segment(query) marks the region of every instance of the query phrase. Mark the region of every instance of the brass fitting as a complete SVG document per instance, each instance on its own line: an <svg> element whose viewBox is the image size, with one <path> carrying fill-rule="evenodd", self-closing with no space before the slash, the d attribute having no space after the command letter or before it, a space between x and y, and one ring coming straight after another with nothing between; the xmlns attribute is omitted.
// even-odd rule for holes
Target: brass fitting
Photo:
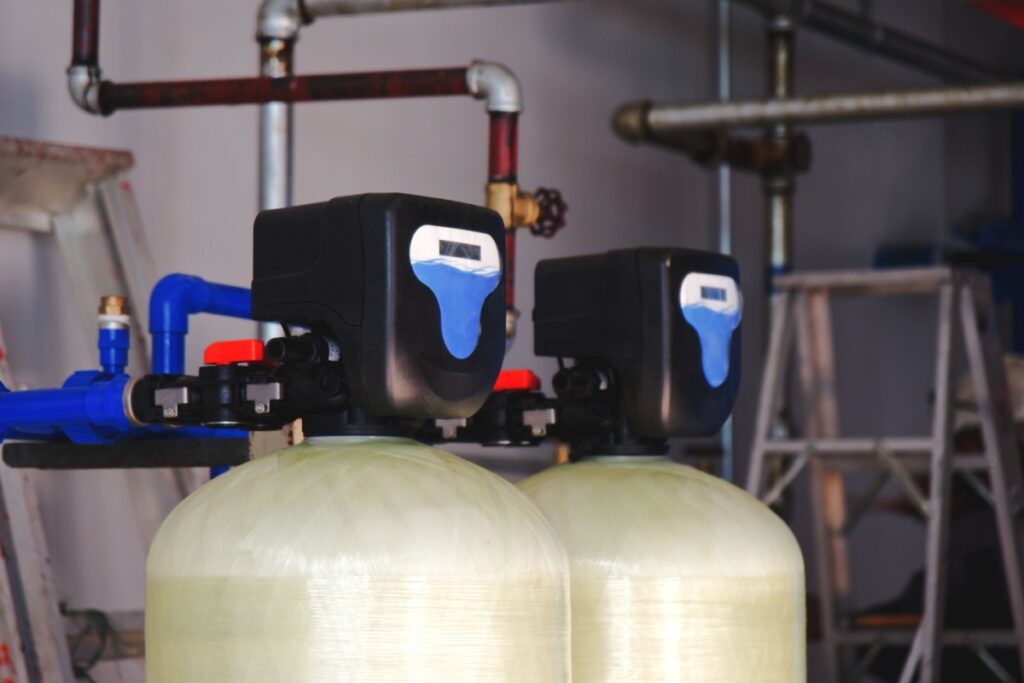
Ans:
<svg viewBox="0 0 1024 683"><path fill-rule="evenodd" d="M506 308L506 338L510 340L515 337L517 328L517 321L520 315L520 311L514 307L512 308Z"/></svg>
<svg viewBox="0 0 1024 683"><path fill-rule="evenodd" d="M540 217L540 206L535 196L531 193L520 190L516 183L500 182L494 182L486 184L486 201L487 207L499 213L507 229L526 227L536 223Z"/></svg>
<svg viewBox="0 0 1024 683"><path fill-rule="evenodd" d="M100 304L97 312L101 315L106 315L119 316L128 314L126 297L119 295L109 295L100 297Z"/></svg>

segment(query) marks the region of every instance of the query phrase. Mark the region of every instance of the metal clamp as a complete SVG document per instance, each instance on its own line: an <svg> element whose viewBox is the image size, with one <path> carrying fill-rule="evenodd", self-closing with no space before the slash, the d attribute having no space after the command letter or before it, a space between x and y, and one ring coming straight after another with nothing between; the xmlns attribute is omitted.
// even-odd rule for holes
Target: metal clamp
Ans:
<svg viewBox="0 0 1024 683"><path fill-rule="evenodd" d="M172 419L178 417L179 406L189 404L187 387L167 387L155 390L153 395L154 399L154 404L162 408L163 417L166 419Z"/></svg>
<svg viewBox="0 0 1024 683"><path fill-rule="evenodd" d="M456 439L458 428L467 426L467 420L464 418L456 418L454 419L439 419L435 420L436 426L441 429L442 437L445 439Z"/></svg>
<svg viewBox="0 0 1024 683"><path fill-rule="evenodd" d="M547 427L556 423L556 411L552 408L529 410L523 412L523 424L531 428L531 432L534 437L544 437L547 433Z"/></svg>
<svg viewBox="0 0 1024 683"><path fill-rule="evenodd" d="M246 386L245 393L246 400L254 402L256 414L261 415L268 413L271 407L270 404L272 400L280 400L282 397L282 388L281 384L277 382L272 383L258 384L250 384Z"/></svg>

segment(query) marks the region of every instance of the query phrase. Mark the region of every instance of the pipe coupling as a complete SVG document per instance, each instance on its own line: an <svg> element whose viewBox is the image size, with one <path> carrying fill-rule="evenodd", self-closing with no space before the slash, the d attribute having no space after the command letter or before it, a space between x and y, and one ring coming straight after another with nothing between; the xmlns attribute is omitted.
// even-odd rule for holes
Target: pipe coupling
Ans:
<svg viewBox="0 0 1024 683"><path fill-rule="evenodd" d="M83 65L72 65L67 68L68 86L69 94L78 107L87 112L94 114L103 114L100 104L101 73L99 67Z"/></svg>
<svg viewBox="0 0 1024 683"><path fill-rule="evenodd" d="M487 111L493 113L518 113L522 111L523 103L521 88L518 80L514 73L507 67L501 64L489 62L475 61L468 68L466 74L466 82L468 91L474 98L486 101Z"/></svg>
<svg viewBox="0 0 1024 683"><path fill-rule="evenodd" d="M256 38L260 41L276 39L288 41L296 40L304 19L298 0L263 0L258 13Z"/></svg>
<svg viewBox="0 0 1024 683"><path fill-rule="evenodd" d="M531 193L520 190L515 183L501 182L493 182L486 185L486 206L501 215L505 228L510 229L529 226L537 222L540 217L540 205L535 196Z"/></svg>
<svg viewBox="0 0 1024 683"><path fill-rule="evenodd" d="M632 102L624 104L617 109L612 118L612 126L615 132L620 138L635 144L647 140L649 136L648 115L652 105L648 100L639 102Z"/></svg>
<svg viewBox="0 0 1024 683"><path fill-rule="evenodd" d="M516 336L517 330L517 322L521 312L513 306L506 307L506 354Z"/></svg>

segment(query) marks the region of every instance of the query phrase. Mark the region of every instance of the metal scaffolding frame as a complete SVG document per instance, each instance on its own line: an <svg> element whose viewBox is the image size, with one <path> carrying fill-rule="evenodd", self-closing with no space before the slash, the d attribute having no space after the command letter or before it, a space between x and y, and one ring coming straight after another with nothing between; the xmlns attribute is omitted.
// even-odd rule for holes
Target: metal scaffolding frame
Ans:
<svg viewBox="0 0 1024 683"><path fill-rule="evenodd" d="M780 497L804 469L808 470L823 639L827 649L827 682L852 682L884 646L911 644L900 682L939 683L943 645L969 645L1002 681L1007 675L989 654L988 646L1016 646L1024 670L1024 487L1000 345L987 278L943 267L894 271L859 271L799 274L777 278L769 346L761 387L747 489L769 504ZM834 295L895 296L932 294L938 297L934 413L930 435L910 438L849 439L841 437L830 304ZM887 480L894 479L927 522L924 611L917 630L852 628L847 536ZM948 542L950 480L954 472L987 473L989 497L995 509L1014 628L1012 632L944 632L945 560ZM951 376L958 335L961 339L977 400L984 450L983 454L953 454ZM803 437L779 439L773 433L773 422L785 402L783 386L794 333L805 425ZM879 473L864 498L847 511L843 471L869 468ZM766 491L765 474L770 464L782 463L782 475ZM922 489L912 473L929 473L928 491ZM867 654L858 662L853 648L868 647Z"/></svg>

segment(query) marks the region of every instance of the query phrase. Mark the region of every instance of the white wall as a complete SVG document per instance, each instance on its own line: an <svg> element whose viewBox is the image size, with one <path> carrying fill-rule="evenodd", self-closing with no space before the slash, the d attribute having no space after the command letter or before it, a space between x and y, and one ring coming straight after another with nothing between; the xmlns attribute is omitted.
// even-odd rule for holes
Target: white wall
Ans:
<svg viewBox="0 0 1024 683"><path fill-rule="evenodd" d="M521 184L548 185L562 189L570 207L568 228L554 240L520 239L519 290L524 312L532 298L531 269L539 258L639 245L713 246L711 176L681 157L655 148L633 148L612 138L607 121L616 104L634 98L703 100L711 90L710 0L631 0L321 20L304 30L296 52L300 73L458 65L479 57L508 63L523 81L528 108L521 125ZM70 3L3 0L0 24L0 134L76 144L128 148L136 154L135 187L161 273L179 271L242 285L250 278L250 228L256 204L256 111L253 107L127 112L101 119L77 111L66 95L63 73L69 54ZM798 181L796 263L801 268L865 266L879 241L936 239L966 211L1001 209L1005 200L1002 125L993 117L965 117L951 127L937 121L836 125L814 129L815 170ZM480 102L452 100L304 104L297 107L295 201L305 203L363 191L404 191L479 202L484 181L486 121ZM258 60L253 37L257 0L106 1L102 18L101 61L106 77L121 81L253 74ZM144 550L133 522L123 472L45 475L45 517L60 584L73 605L115 609L141 607ZM64 276L52 245L21 235L0 235L0 313L18 380L35 386L60 382L71 369L92 365L92 343L78 329ZM854 428L899 431L919 427L928 414L924 385L931 365L926 352L893 353L866 321L926 345L920 329L931 313L909 303L881 318L837 319L844 369L839 381L853 403L843 419ZM926 84L926 78L806 32L797 44L797 87L800 92ZM926 38L982 48L989 58L1006 59L1018 34L959 6L922 0L876 3L880 15ZM740 176L735 181L735 239L748 303L760 300L762 222L759 180ZM736 9L736 94L754 97L764 91L761 22L755 14ZM750 305L745 328L745 382L737 413L740 449L749 439L761 338L759 306ZM193 364L209 340L248 333L242 322L196 320L188 349ZM859 594L864 603L887 596L901 586L907 571L881 573L860 565L870 575ZM530 358L531 325L526 314L508 364L550 373L552 364ZM884 521L868 528L876 539L897 537L910 554L914 530ZM884 390L870 390L860 379L879 380ZM137 670L126 666L124 680L136 680Z"/></svg>

